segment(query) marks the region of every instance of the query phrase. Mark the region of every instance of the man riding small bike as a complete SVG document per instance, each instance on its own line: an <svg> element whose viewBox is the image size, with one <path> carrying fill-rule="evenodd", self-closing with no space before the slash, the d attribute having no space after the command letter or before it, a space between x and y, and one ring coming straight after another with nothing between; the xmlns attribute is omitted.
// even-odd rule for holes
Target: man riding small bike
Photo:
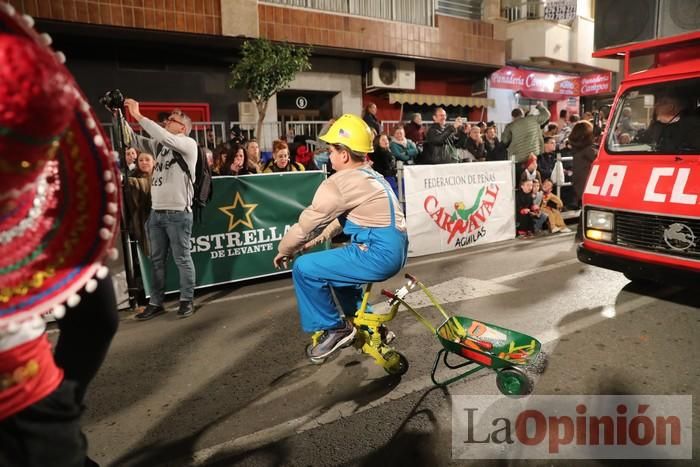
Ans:
<svg viewBox="0 0 700 467"><path fill-rule="evenodd" d="M405 217L397 198L386 180L367 164L367 154L373 152L372 131L360 117L346 113L336 121L320 139L329 144L330 162L336 172L321 184L315 194L311 205L302 212L297 223L291 227L280 243L274 262L275 268L287 267L290 260L299 252L331 238L341 230L351 238L349 244L339 248L312 253L300 257L294 262L293 277L303 331L315 334L307 356L316 359L323 359L353 343L356 331L352 324L341 316L335 306L332 293L336 296L346 318L353 316L362 295L362 286L368 283L384 281L399 272L405 264L408 244Z"/></svg>

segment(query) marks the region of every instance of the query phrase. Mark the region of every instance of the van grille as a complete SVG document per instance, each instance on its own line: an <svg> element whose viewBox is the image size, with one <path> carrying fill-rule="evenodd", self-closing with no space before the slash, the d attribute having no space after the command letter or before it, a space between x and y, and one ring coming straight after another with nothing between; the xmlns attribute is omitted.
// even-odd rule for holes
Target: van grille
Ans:
<svg viewBox="0 0 700 467"><path fill-rule="evenodd" d="M616 244L621 246L681 257L700 259L700 219L679 218L663 216L615 211L615 220ZM665 231L669 242L677 248L673 249L664 238ZM674 228L670 227L675 224Z"/></svg>

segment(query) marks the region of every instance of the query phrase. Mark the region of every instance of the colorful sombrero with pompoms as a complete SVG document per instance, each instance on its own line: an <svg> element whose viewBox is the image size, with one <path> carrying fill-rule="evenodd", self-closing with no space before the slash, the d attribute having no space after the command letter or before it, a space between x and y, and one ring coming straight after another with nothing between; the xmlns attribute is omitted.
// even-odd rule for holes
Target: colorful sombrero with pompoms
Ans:
<svg viewBox="0 0 700 467"><path fill-rule="evenodd" d="M49 35L34 32L32 19L0 0L0 330L16 327L21 322L52 311L57 318L79 303L81 290L94 291L97 285L95 277L104 278L109 272L103 264L107 256L116 257L113 241L118 228L120 199L119 176L115 158L91 109L64 63L64 54L52 52Z"/></svg>

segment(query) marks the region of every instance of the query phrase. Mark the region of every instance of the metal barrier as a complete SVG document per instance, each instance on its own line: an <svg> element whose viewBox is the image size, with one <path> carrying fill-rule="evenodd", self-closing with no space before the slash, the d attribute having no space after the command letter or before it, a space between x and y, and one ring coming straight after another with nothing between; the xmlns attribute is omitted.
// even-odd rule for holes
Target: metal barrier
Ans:
<svg viewBox="0 0 700 467"><path fill-rule="evenodd" d="M192 130L189 136L196 140L198 145L211 149L224 142L228 142L231 138L231 130L234 130L247 141L256 136L255 135L256 124L238 121L231 121L228 125L223 121L212 121L208 122L192 122ZM279 138L283 138L280 122L263 122L263 141L259 141L262 151L270 151L272 147L272 141ZM101 123L110 141L113 141L115 129L110 121L109 123ZM142 135L144 130L138 127L135 133Z"/></svg>

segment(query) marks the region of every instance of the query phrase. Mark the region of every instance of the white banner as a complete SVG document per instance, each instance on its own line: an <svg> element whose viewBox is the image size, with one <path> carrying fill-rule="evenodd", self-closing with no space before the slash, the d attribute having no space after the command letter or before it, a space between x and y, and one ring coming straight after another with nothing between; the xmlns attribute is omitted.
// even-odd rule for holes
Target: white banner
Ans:
<svg viewBox="0 0 700 467"><path fill-rule="evenodd" d="M409 237L409 256L417 256L460 249L469 246L511 239L515 237L515 216L512 165L509 161L496 162L482 162L451 164L404 166L407 226Z"/></svg>

